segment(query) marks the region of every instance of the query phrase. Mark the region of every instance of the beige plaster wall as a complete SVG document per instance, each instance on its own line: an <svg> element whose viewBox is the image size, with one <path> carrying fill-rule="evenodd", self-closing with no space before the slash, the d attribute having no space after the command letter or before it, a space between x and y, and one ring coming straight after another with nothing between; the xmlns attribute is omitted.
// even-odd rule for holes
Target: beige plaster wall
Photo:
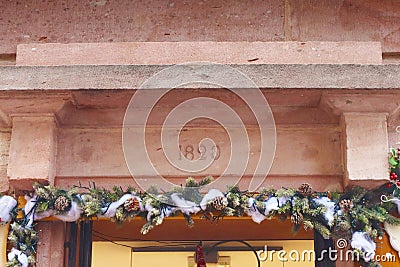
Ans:
<svg viewBox="0 0 400 267"><path fill-rule="evenodd" d="M92 266L95 267L122 266L129 266L130 262L130 249L107 242L94 242L93 245ZM191 256L195 253L186 252L160 253L133 253L132 258L133 266L143 266L154 267L158 266L173 267L187 267L187 257ZM266 245L271 246L282 246L285 251L289 254L292 250L297 251L301 254L305 250L313 250L314 246L312 240L286 240L284 241L271 241L265 242ZM252 252L220 252L219 255L231 257L231 267L256 266L256 261ZM283 263L276 259L276 253L273 261L268 260L262 263L261 267L314 267L314 261L290 261ZM129 241L122 244L130 245Z"/></svg>

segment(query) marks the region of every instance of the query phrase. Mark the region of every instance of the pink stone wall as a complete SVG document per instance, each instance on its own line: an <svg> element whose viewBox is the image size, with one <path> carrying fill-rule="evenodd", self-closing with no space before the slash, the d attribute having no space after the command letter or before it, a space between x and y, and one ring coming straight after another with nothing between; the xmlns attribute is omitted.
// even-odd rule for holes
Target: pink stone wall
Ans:
<svg viewBox="0 0 400 267"><path fill-rule="evenodd" d="M6 192L9 188L8 180L7 175L7 169L9 157L9 151L11 136L10 130L8 129L3 129L1 130L0 131L0 192Z"/></svg>
<svg viewBox="0 0 400 267"><path fill-rule="evenodd" d="M57 1L18 1L2 0L0 4L0 54L16 53L17 44L32 43L116 42L181 41L346 41L381 41L384 52L400 52L400 1L362 0L268 0L235 1L231 0L217 1L183 1L179 0L135 1L124 0L114 1L104 0L82 1L77 0Z"/></svg>
<svg viewBox="0 0 400 267"><path fill-rule="evenodd" d="M43 65L49 66L54 65L121 65L125 64L132 65L159 65L178 64L190 62L214 62L222 64L333 64L337 63L344 64L382 64L382 54L381 43L377 42L327 42L311 41L309 42L145 42L103 43L41 44L18 44L16 59L16 65L34 66Z"/></svg>
<svg viewBox="0 0 400 267"><path fill-rule="evenodd" d="M150 1L108 0L26 1L2 0L0 4L0 63L12 61L18 44L46 43L131 42L175 42L179 41L250 42L300 41L295 44L285 44L282 49L289 47L294 58L299 59L297 45L313 48L313 44L300 43L307 41L381 41L383 52L400 52L400 2L376 0L317 0L181 1ZM10 114L21 113L49 113L56 118L58 123L30 124L32 119L13 119L12 134L9 129L0 132L0 192L9 189L6 172L14 186L22 184L19 179L32 180L38 179L64 186L72 186L79 179L84 183L95 178L98 185L109 186L127 181L132 182L122 154L120 122L124 110L111 105L113 101L126 103L123 92L102 96L100 92L93 93L79 92L70 97L63 97L51 105L40 95L27 94L20 98L4 98L0 103L2 110L0 116L6 126ZM384 179L388 167L381 164L369 172L376 176L360 174L358 152L369 159L371 154L386 161L388 138L386 131L386 108L381 110L380 100L381 92L361 93L368 96L366 101L363 97L350 98L342 94L335 98L312 93L304 89L288 96L287 90L275 92L275 99L270 94L268 99L276 116L277 128L277 149L270 177L266 182L278 186L296 186L307 179L316 190L342 190L343 175L350 180L371 179ZM66 50L60 46L28 46L20 46L17 63L23 65L89 64L86 58L90 58L93 64L105 64L115 53L108 49L97 59L82 53L81 45L68 45ZM321 54L327 61L316 61L313 50L300 59L300 63L348 63L352 59L351 63L381 64L381 46L372 43L361 49L359 45L343 49L346 44L341 44L334 54L331 48L323 47ZM38 249L38 266L62 266L65 225L59 222L42 222L38 225L41 239ZM340 126L337 117L342 114L349 103L359 112L381 113L372 124L364 113L348 117ZM389 143L393 144L397 136L392 129L399 120L398 112L390 125ZM238 47L237 63L247 62L254 54L243 54ZM73 58L64 62L65 51L77 51L79 62ZM179 179L187 176L171 171L160 162L166 173ZM158 143L152 138L152 157L157 159ZM359 134L367 129L376 146L367 146L369 135ZM221 133L209 127L206 131L213 132L218 137ZM222 171L217 167L211 170L217 175ZM149 64L145 55L141 59L142 64ZM198 143L186 137L187 144ZM200 138L199 134L190 134L191 138ZM391 102L397 106L396 94ZM125 55L121 49L119 55L123 60ZM261 63L271 63L271 59L267 58ZM220 55L218 48L212 58ZM259 147L259 143L254 142L253 149ZM40 55L35 58L32 48ZM357 121L358 117L363 117L362 124ZM221 151L226 154L228 147L224 147ZM169 58L159 64L167 64ZM255 169L253 160L249 166ZM197 55L184 54L189 58ZM63 72L61 80L67 79ZM47 47L58 48L48 51Z"/></svg>
<svg viewBox="0 0 400 267"><path fill-rule="evenodd" d="M0 53L15 53L17 43L50 42L70 43L75 42L114 42L137 41L198 41L202 40L219 41L280 41L285 39L283 34L284 14L284 1L265 1L261 0L243 1L165 1L161 0L153 1L131 1L127 0L117 1L98 0L90 1L70 0L66 1L0 1L0 8L2 12L0 23Z"/></svg>
<svg viewBox="0 0 400 267"><path fill-rule="evenodd" d="M295 1L297 0L289 0L290 4L290 40L319 40L342 41L347 40L370 41L381 41L382 43L384 52L400 52L400 1L392 0L308 0Z"/></svg>

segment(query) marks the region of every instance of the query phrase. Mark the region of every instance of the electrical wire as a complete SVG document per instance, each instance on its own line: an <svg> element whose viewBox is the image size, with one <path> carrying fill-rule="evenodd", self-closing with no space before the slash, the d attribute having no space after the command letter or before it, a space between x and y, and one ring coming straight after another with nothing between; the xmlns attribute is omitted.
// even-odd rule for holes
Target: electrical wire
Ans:
<svg viewBox="0 0 400 267"><path fill-rule="evenodd" d="M222 244L234 242L237 242L245 245L251 249L251 250L254 254L256 258L257 262L257 266L260 267L261 267L261 263L256 251L255 250L249 243L242 240L228 240L224 241L220 241L215 244L210 248L213 249L218 246Z"/></svg>
<svg viewBox="0 0 400 267"><path fill-rule="evenodd" d="M132 246L128 245L119 243L115 241L100 235L96 233L93 233L93 235L105 241L107 241L113 243L113 244L129 248L133 249L138 248L142 249L155 248L159 248L160 246L140 246L142 247ZM179 243L169 244L166 241L165 243L160 241L153 241L155 242L163 244L168 244L168 245L161 246L167 248L170 247L179 247L187 245L193 245L199 243L196 241L189 243Z"/></svg>
<svg viewBox="0 0 400 267"><path fill-rule="evenodd" d="M98 235L94 234L93 235L101 239L112 243L116 245L125 247L133 249L132 248L134 247L127 245L118 243L114 241Z"/></svg>
<svg viewBox="0 0 400 267"><path fill-rule="evenodd" d="M133 242L138 241L142 242L144 240L134 240L131 238L122 237L118 236L115 236L104 234L95 230L93 230L94 235L100 237L105 240L106 238L111 240L113 239L124 240ZM156 242L162 244L168 244L173 243L179 245L195 245L199 242L197 241L149 241L152 242Z"/></svg>

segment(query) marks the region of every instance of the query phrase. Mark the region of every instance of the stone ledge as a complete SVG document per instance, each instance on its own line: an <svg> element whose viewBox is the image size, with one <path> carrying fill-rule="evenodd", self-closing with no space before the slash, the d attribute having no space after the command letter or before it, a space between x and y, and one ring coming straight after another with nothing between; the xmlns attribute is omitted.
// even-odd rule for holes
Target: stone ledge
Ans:
<svg viewBox="0 0 400 267"><path fill-rule="evenodd" d="M213 62L223 64L382 64L382 51L380 42L320 42L311 41L307 42L136 42L114 43L83 43L61 44L57 43L43 44L22 44L17 47L16 65L33 66L43 65L47 66L68 65L157 65L180 64L190 62Z"/></svg>
<svg viewBox="0 0 400 267"><path fill-rule="evenodd" d="M246 65L230 65L250 77L260 88L271 89L281 88L286 89L400 89L400 65L375 65L335 64L314 64L310 65L288 64L268 64ZM94 89L137 89L147 78L172 65L91 65L81 65L77 66L6 66L0 67L0 90L71 90Z"/></svg>

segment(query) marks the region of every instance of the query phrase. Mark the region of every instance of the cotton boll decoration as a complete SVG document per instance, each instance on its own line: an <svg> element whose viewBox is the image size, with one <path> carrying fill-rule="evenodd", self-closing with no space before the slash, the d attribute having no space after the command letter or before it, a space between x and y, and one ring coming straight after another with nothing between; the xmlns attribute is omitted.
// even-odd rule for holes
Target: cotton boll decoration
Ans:
<svg viewBox="0 0 400 267"><path fill-rule="evenodd" d="M396 197L391 199L392 203L396 204L398 210L399 216L400 214L400 199Z"/></svg>
<svg viewBox="0 0 400 267"><path fill-rule="evenodd" d="M400 258L400 226L393 225L387 224L389 223L384 223L385 230L389 236L390 240L390 245L391 243L392 248L398 251L399 256Z"/></svg>
<svg viewBox="0 0 400 267"><path fill-rule="evenodd" d="M264 214L267 215L272 211L277 210L279 209L279 205L278 200L276 197L271 197L267 200L263 202L265 211Z"/></svg>
<svg viewBox="0 0 400 267"><path fill-rule="evenodd" d="M8 222L12 219L11 218L10 212L17 206L17 202L13 197L9 196L4 196L0 198L0 222Z"/></svg>
<svg viewBox="0 0 400 267"><path fill-rule="evenodd" d="M31 198L29 196L25 196L25 198L27 201L27 202L24 207L24 211L26 216L28 220L26 227L32 227L33 221L34 223L35 210L35 206L37 201L37 197L35 196Z"/></svg>
<svg viewBox="0 0 400 267"><path fill-rule="evenodd" d="M35 211L35 207L37 200L37 196L35 196L31 198L29 196L25 196L25 198L27 201L27 202L24 207L24 211L28 219L28 223L27 223L26 227L31 227L34 221L53 216L55 212L54 210L50 209L43 212L37 213Z"/></svg>
<svg viewBox="0 0 400 267"><path fill-rule="evenodd" d="M200 207L197 206L195 202L189 201L182 198L176 193L175 193L171 195L171 199L176 207L183 213L188 215L191 214L195 214L199 212L200 211Z"/></svg>
<svg viewBox="0 0 400 267"><path fill-rule="evenodd" d="M332 226L334 222L335 208L336 204L330 198L326 197L320 197L313 200L318 204L326 207L326 211L324 214L324 216L330 226Z"/></svg>
<svg viewBox="0 0 400 267"><path fill-rule="evenodd" d="M262 221L266 219L266 218L267 217L260 213L256 206L255 201L257 201L253 198L249 198L248 201L248 203L247 214L252 217L252 220L257 223L261 223Z"/></svg>
<svg viewBox="0 0 400 267"><path fill-rule="evenodd" d="M55 211L51 209L48 210L43 212L37 213L35 213L34 218L35 222L37 220L39 220L50 217L54 215Z"/></svg>
<svg viewBox="0 0 400 267"><path fill-rule="evenodd" d="M161 217L163 218L171 216L171 214L172 214L177 210L175 209L174 209L169 206L166 207L161 209L160 216Z"/></svg>
<svg viewBox="0 0 400 267"><path fill-rule="evenodd" d="M115 216L118 207L119 207L125 203L125 201L133 197L133 195L131 194L125 194L117 201L113 202L107 207L102 208L101 210L102 214L98 215L99 218L111 218ZM143 208L142 206L141 208Z"/></svg>
<svg viewBox="0 0 400 267"><path fill-rule="evenodd" d="M351 247L355 249L357 249L364 252L363 256L365 261L369 262L374 259L375 256L376 244L368 235L367 233L357 231L359 232L354 232L352 238L351 243Z"/></svg>
<svg viewBox="0 0 400 267"><path fill-rule="evenodd" d="M158 217L158 218L162 223L163 218L168 217L176 210L169 207L170 206L160 209L154 208L151 204L147 202L145 205L145 210L148 211L147 216L147 221L151 221L152 219L152 217Z"/></svg>
<svg viewBox="0 0 400 267"><path fill-rule="evenodd" d="M155 210L152 205L148 202L146 202L145 205L145 209L148 213L147 214L147 221L150 221L151 219L152 214L154 214Z"/></svg>
<svg viewBox="0 0 400 267"><path fill-rule="evenodd" d="M289 197L279 197L278 200L278 206L281 207L285 205L290 199Z"/></svg>
<svg viewBox="0 0 400 267"><path fill-rule="evenodd" d="M14 248L12 248L10 253L8 253L8 257L7 257L9 261L11 261L16 258L22 267L28 267L29 263L28 258L26 254Z"/></svg>

